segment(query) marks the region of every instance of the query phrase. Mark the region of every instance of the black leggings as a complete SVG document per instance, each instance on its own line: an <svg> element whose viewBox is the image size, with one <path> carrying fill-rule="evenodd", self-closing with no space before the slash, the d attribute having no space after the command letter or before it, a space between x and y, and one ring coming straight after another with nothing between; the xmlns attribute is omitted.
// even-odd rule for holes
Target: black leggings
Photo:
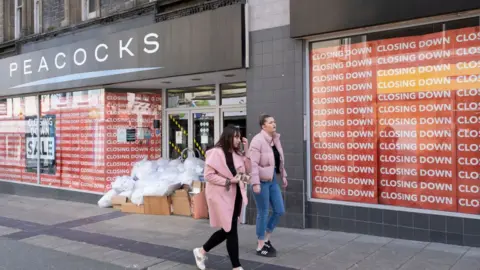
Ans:
<svg viewBox="0 0 480 270"><path fill-rule="evenodd" d="M239 259L239 249L237 225L238 225L238 217L241 211L242 203L242 197L240 192L240 188L237 183L237 190L236 194L234 211L232 219L231 229L228 233L225 230L221 229L214 233L206 243L204 244L203 249L208 252L221 243L226 240L227 249L233 268L236 268L241 266Z"/></svg>

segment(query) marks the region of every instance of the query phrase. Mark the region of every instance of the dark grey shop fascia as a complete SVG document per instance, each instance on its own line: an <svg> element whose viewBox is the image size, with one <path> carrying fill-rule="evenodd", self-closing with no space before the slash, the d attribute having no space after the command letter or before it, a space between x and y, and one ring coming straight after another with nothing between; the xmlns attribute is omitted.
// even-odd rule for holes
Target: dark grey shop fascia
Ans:
<svg viewBox="0 0 480 270"><path fill-rule="evenodd" d="M5 96L63 89L76 88L149 79L236 69L245 67L245 13L243 4L238 4L150 25L137 29L116 33L108 36L11 57L0 61L0 71L3 78L0 82L0 96Z"/></svg>
<svg viewBox="0 0 480 270"><path fill-rule="evenodd" d="M464 0L438 0L434 1L430 0L398 0L394 1L378 0L368 0L364 1L354 0L290 0L290 29L291 37L296 38L304 37L359 28L422 18L472 10L476 9L480 9L480 1Z"/></svg>

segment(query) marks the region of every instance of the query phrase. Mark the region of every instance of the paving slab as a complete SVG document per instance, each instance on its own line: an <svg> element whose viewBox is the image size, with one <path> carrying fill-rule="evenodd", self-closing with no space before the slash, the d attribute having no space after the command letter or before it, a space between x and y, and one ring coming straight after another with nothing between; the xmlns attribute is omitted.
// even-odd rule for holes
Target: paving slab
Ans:
<svg viewBox="0 0 480 270"><path fill-rule="evenodd" d="M24 270L28 269L43 270L61 269L76 270L120 270L125 268L111 264L88 259L32 245L18 241L7 239L0 239L0 269L17 270Z"/></svg>

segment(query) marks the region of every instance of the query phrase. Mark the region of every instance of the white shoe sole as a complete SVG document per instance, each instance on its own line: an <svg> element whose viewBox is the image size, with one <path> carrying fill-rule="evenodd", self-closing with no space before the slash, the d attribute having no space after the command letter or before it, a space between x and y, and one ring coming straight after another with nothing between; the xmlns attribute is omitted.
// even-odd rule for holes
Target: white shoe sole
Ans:
<svg viewBox="0 0 480 270"><path fill-rule="evenodd" d="M197 258L198 257L196 253L197 249L195 249L193 250L193 254L196 264L197 268L201 270L205 270L206 268L206 267L204 264L203 267L202 269L202 265L198 264L200 263Z"/></svg>

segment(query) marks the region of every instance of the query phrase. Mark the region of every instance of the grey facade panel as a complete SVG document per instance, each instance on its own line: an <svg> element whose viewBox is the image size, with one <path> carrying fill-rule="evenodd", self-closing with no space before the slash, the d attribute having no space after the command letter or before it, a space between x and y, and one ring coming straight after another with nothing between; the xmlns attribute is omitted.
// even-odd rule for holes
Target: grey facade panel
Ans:
<svg viewBox="0 0 480 270"><path fill-rule="evenodd" d="M470 10L480 8L480 2L468 0L438 0L434 2L430 0L410 0L396 1L374 0L363 1L355 0L290 0L290 7L291 37L300 37L345 30L402 21Z"/></svg>
<svg viewBox="0 0 480 270"><path fill-rule="evenodd" d="M275 28L250 32L250 59L253 59L251 67L247 70L247 109L248 113L247 128L250 140L259 130L258 116L263 113L269 114L275 117L285 154L286 168L290 185L284 192L284 197L286 213L281 219L279 226L298 228L304 228L303 215L305 188L305 164L303 134L303 84L299 85L294 84L296 76L302 77L302 59L295 60L295 50L302 54L302 41L289 40L289 26ZM255 224L256 212L254 199L252 196L247 217L248 223ZM297 64L300 68L296 69Z"/></svg>

